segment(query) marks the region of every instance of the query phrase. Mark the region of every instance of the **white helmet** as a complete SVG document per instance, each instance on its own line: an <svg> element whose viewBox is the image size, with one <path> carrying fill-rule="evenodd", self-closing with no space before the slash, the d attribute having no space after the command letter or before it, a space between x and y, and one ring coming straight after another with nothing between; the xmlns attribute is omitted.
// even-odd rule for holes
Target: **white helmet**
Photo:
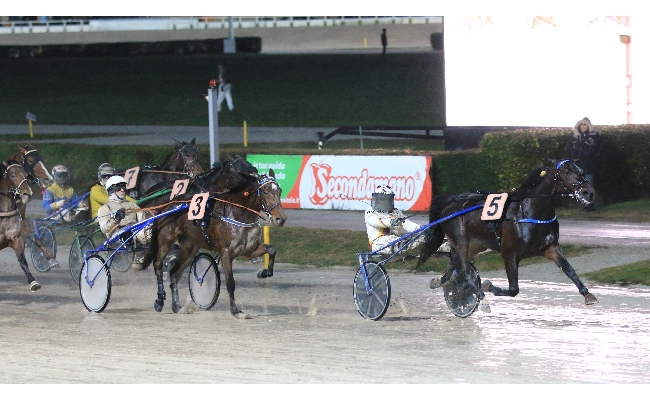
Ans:
<svg viewBox="0 0 650 400"><path fill-rule="evenodd" d="M116 192L117 186L118 184L123 183L126 185L126 180L122 177L118 175L117 175L110 177L106 182L106 188L108 195L112 194Z"/></svg>
<svg viewBox="0 0 650 400"><path fill-rule="evenodd" d="M68 168L62 165L57 165L53 167L52 171L52 175L54 179L54 182L58 184L66 184L69 182L70 176Z"/></svg>
<svg viewBox="0 0 650 400"><path fill-rule="evenodd" d="M390 186L384 185L378 185L375 190L374 193L387 194L393 194L394 196L394 192Z"/></svg>

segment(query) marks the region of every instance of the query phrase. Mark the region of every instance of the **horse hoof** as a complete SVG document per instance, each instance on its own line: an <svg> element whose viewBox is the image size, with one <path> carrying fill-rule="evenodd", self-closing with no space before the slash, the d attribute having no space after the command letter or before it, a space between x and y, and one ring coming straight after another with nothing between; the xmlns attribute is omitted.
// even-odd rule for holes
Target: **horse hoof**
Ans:
<svg viewBox="0 0 650 400"><path fill-rule="evenodd" d="M481 290L485 292L490 292L490 287L492 287L493 286L490 280L484 280L481 285Z"/></svg>
<svg viewBox="0 0 650 400"><path fill-rule="evenodd" d="M479 309L483 312L487 313L491 313L491 309L489 303L486 301L481 301L479 305Z"/></svg>
<svg viewBox="0 0 650 400"><path fill-rule="evenodd" d="M587 305L587 306L596 304L598 301L596 297L590 293L588 293L585 297L585 305Z"/></svg>
<svg viewBox="0 0 650 400"><path fill-rule="evenodd" d="M30 284L30 291L34 292L35 291L39 290L42 286L41 284L36 281L32 281Z"/></svg>
<svg viewBox="0 0 650 400"><path fill-rule="evenodd" d="M252 319L252 315L251 317L248 313L240 312L239 312L235 314L232 314L236 317L234 318L241 319Z"/></svg>
<svg viewBox="0 0 650 400"><path fill-rule="evenodd" d="M432 278L429 285L431 289L437 289L443 286L442 282L440 277L436 277Z"/></svg>
<svg viewBox="0 0 650 400"><path fill-rule="evenodd" d="M260 269L257 274L257 278L260 279L266 278L271 276L268 272L268 270L266 269Z"/></svg>
<svg viewBox="0 0 650 400"><path fill-rule="evenodd" d="M53 259L49 260L48 259L49 267L52 269L59 269L60 267L60 266L57 260Z"/></svg>
<svg viewBox="0 0 650 400"><path fill-rule="evenodd" d="M161 312L163 308L163 304L158 302L158 300L157 299L154 303L154 307L155 311L160 312Z"/></svg>

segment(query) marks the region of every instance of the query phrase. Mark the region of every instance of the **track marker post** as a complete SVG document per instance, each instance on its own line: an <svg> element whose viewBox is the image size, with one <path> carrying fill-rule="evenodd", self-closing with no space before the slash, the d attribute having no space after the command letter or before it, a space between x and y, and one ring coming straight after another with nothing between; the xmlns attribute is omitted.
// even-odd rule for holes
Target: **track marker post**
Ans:
<svg viewBox="0 0 650 400"><path fill-rule="evenodd" d="M270 227L266 224L263 228L264 236L264 244L267 244L266 245L270 244ZM264 255L264 269L268 269L270 260L269 254L268 253Z"/></svg>
<svg viewBox="0 0 650 400"><path fill-rule="evenodd" d="M36 122L36 115L30 112L27 112L26 115L26 119L28 120L28 124L29 128L30 138L32 138L34 137L33 128L33 122Z"/></svg>
<svg viewBox="0 0 650 400"><path fill-rule="evenodd" d="M244 143L244 147L247 147L248 142L247 141L247 123L244 119L243 124L243 133Z"/></svg>

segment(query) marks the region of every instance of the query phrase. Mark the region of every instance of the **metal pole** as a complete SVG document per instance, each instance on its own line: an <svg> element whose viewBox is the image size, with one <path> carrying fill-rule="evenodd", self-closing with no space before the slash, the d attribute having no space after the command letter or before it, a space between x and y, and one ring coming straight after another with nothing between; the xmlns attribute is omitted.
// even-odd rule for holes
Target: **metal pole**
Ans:
<svg viewBox="0 0 650 400"><path fill-rule="evenodd" d="M229 39L234 39L234 34L233 17L231 16L229 16Z"/></svg>
<svg viewBox="0 0 650 400"><path fill-rule="evenodd" d="M219 161L219 151L218 128L217 96L217 88L212 87L208 89L208 102L209 124L210 152L210 159L211 167L214 163Z"/></svg>
<svg viewBox="0 0 650 400"><path fill-rule="evenodd" d="M363 144L362 128L363 127L359 126L360 143L360 149L364 149Z"/></svg>
<svg viewBox="0 0 650 400"><path fill-rule="evenodd" d="M627 42L625 43L626 55L626 88L627 124L633 124L633 112L632 89L632 68L631 45L631 32L625 32L629 34L628 35ZM629 29L630 25L630 16L625 17L625 21L624 25Z"/></svg>

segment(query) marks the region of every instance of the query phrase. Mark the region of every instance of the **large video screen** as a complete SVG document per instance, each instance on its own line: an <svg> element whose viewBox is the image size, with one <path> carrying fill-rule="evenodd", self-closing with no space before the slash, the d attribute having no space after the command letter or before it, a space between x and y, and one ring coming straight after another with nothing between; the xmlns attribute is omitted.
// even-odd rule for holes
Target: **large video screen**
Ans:
<svg viewBox="0 0 650 400"><path fill-rule="evenodd" d="M446 102L447 126L515 126L572 127L580 118L587 117L596 125L618 125L627 123L628 98L626 68L628 64L625 45L619 35L632 32L632 77L633 123L649 123L650 107L647 99L650 87L645 76L649 74L645 45L647 34L638 29L630 30L644 21L636 17L636 25L625 26L621 17L518 17L512 16L462 17L444 16Z"/></svg>

